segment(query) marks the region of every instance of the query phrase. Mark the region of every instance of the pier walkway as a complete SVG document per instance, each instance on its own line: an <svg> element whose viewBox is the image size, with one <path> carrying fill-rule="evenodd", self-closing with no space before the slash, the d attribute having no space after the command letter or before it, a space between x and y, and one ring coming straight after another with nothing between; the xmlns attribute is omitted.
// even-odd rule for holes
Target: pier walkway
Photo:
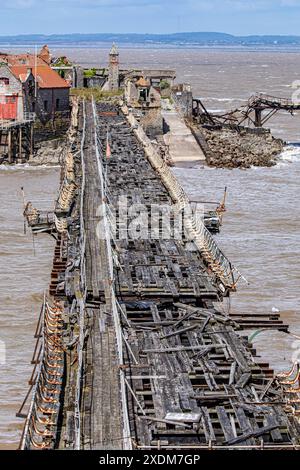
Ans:
<svg viewBox="0 0 300 470"><path fill-rule="evenodd" d="M64 322L53 332L65 345L65 360L60 359L56 389L46 387L41 396L39 373L34 381L35 389L21 444L23 450L41 445L45 448L80 449L290 449L300 449L299 401L299 367L295 366L289 373L277 378L268 365L260 360L252 346L240 333L247 323L254 327L262 320L266 328L284 328L279 318L232 317L224 311L222 301L236 289L239 274L218 247L211 234L188 212L188 200L176 179L157 154L141 128L125 107L86 102L78 107L80 118L71 137L76 185L78 189L70 199L67 213L61 214L57 227L67 227L57 240L56 253L62 255L63 246L67 247L63 257L65 264L51 290L53 298L64 302ZM60 394L53 405L50 425L41 430L42 419L33 412L45 400L53 399L54 390ZM57 367L50 358L40 355L41 368ZM168 213L171 223L171 231L165 235L163 214ZM175 230L178 213L185 219L180 231ZM137 225L136 218L142 209L143 217ZM152 214L153 208L159 206L161 210ZM47 333L50 326L46 323L43 331ZM110 152L106 152L109 136Z"/></svg>
<svg viewBox="0 0 300 470"><path fill-rule="evenodd" d="M85 320L85 330L88 335L86 344L84 373L85 379L85 388L82 398L81 410L83 418L84 428L82 443L84 449L110 449L119 448L122 442L115 437L121 435L121 414L116 343L116 335L109 309L110 298L105 298L105 285L109 276L105 242L97 238L97 227L101 220L101 207L104 197L101 181L101 169L96 142L97 138L94 114L92 103L87 102L85 112L86 119L83 146L84 186L83 209L83 215L85 235L85 278L87 297ZM100 298L103 293L105 305L99 305ZM93 308L93 302L97 302L97 308Z"/></svg>
<svg viewBox="0 0 300 470"><path fill-rule="evenodd" d="M186 124L183 117L180 116L178 112L173 106L168 104L169 105L162 110L162 115L170 131L165 136L165 141L169 148L170 157L172 162L177 165L184 165L204 163L206 162L206 158L201 148L192 133L190 129Z"/></svg>

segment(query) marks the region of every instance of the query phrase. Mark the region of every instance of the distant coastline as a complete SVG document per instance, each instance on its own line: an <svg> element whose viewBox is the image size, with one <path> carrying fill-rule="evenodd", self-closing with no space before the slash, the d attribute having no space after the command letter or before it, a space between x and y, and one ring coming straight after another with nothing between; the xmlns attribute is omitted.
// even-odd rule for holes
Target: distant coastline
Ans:
<svg viewBox="0 0 300 470"><path fill-rule="evenodd" d="M155 43L151 44L135 43L117 43L120 50L148 50L178 50L188 50L214 52L221 52L240 53L244 52L251 53L257 53L296 54L300 54L300 45L275 45L271 46L265 45L246 45L242 46L236 45L216 45L174 44L161 44ZM107 42L73 43L52 43L48 42L42 43L23 43L17 44L13 43L9 44L7 43L3 44L0 40L0 52L7 53L14 51L25 51L34 53L36 47L40 48L45 44L49 45L52 51L83 50L109 50L112 44Z"/></svg>
<svg viewBox="0 0 300 470"><path fill-rule="evenodd" d="M120 46L131 45L154 47L164 46L170 47L174 46L179 47L199 47L203 46L226 47L247 47L266 46L270 47L295 46L300 46L300 36L236 36L224 33L206 32L194 32L189 33L159 34L101 34L78 34L30 35L0 36L0 47L23 46L39 45L48 44L54 46L60 46L60 45L77 47L82 46L89 46L97 44L110 44L116 41Z"/></svg>

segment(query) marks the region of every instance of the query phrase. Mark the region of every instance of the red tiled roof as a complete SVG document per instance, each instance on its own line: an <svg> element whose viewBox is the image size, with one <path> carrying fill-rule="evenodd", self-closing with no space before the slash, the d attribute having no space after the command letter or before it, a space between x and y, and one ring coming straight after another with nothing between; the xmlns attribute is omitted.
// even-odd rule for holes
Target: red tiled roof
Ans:
<svg viewBox="0 0 300 470"><path fill-rule="evenodd" d="M150 85L150 81L145 79L144 77L140 77L140 78L136 83L137 86L145 87L149 87Z"/></svg>
<svg viewBox="0 0 300 470"><path fill-rule="evenodd" d="M38 66L39 65L46 65L46 62L40 57L33 54L26 53L24 54L10 54L0 53L0 59L1 59L8 63L8 65L13 66L21 66L23 65L29 67L33 67L37 61Z"/></svg>
<svg viewBox="0 0 300 470"><path fill-rule="evenodd" d="M50 67L46 65L40 65L31 67L32 73L38 83L38 87L46 89L51 88L70 88L70 84L67 81L60 77L60 75ZM24 74L27 77L29 66L25 65L14 66L10 67L13 74L19 79L23 82Z"/></svg>
<svg viewBox="0 0 300 470"><path fill-rule="evenodd" d="M4 60L6 62L11 66L25 65L32 68L35 64L40 65L50 65L51 61L51 55L49 49L46 44L37 55L29 52L20 54L12 54L0 52L0 60Z"/></svg>

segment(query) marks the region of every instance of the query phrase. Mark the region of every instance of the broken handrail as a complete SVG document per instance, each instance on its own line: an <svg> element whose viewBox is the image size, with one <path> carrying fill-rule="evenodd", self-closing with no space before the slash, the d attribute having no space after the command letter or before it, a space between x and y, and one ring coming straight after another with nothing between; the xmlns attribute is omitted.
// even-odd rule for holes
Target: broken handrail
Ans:
<svg viewBox="0 0 300 470"><path fill-rule="evenodd" d="M294 108L295 107L299 108L300 107L299 103L297 106L292 99L287 98L277 97L270 95L262 93L258 93L258 94L252 96L249 100L249 104L253 105L254 104L255 105L257 101L262 103L267 104L273 105L279 103L279 105L281 105L285 107L290 107Z"/></svg>
<svg viewBox="0 0 300 470"><path fill-rule="evenodd" d="M74 414L75 450L81 450L81 408L82 386L83 362L84 334L85 303L87 294L86 287L86 282L85 269L86 271L85 254L86 240L84 214L84 200L86 181L86 174L84 156L84 149L86 137L86 103L84 99L82 104L83 110L83 129L80 149L82 173L81 183L80 206L80 254L80 273L77 292L75 292L78 311L79 337L77 345L78 364L76 382L76 392L74 408Z"/></svg>

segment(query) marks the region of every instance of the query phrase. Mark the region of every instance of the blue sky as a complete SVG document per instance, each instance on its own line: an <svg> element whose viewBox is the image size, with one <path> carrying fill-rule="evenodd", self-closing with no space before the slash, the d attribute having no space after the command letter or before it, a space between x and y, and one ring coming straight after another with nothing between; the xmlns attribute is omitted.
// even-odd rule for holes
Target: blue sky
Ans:
<svg viewBox="0 0 300 470"><path fill-rule="evenodd" d="M239 35L248 34L291 34L300 35L300 0L0 0L1 16L1 24L0 35L9 34L19 34L42 33L49 34L78 32L82 33L113 32L163 33L191 31L214 31L225 32Z"/></svg>

